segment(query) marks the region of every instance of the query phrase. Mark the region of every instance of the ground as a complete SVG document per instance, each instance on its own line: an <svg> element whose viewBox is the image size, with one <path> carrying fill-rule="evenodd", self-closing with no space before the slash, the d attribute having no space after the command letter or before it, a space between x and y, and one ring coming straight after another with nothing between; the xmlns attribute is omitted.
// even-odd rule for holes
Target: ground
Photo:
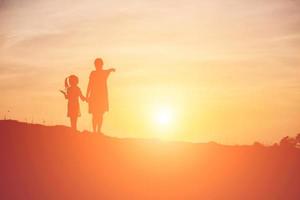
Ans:
<svg viewBox="0 0 300 200"><path fill-rule="evenodd" d="M300 199L300 172L300 150L291 148L252 146L226 146L213 143L201 144L140 139L121 139L85 132L74 132L65 126L47 126L28 124L9 120L0 122L0 200L17 200L21 199L36 200L96 199L113 200L148 200L156 199L167 200L174 199L178 200L221 199L265 200L284 199Z"/></svg>

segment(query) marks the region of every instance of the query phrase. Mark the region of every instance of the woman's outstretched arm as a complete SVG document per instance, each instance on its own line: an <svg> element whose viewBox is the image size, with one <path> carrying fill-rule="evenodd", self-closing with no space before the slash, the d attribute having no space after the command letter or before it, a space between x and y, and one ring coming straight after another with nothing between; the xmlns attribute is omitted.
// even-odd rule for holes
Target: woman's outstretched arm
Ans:
<svg viewBox="0 0 300 200"><path fill-rule="evenodd" d="M107 76L109 76L111 72L115 72L117 70L114 68L110 68L104 71L108 72L107 73Z"/></svg>
<svg viewBox="0 0 300 200"><path fill-rule="evenodd" d="M110 72L108 73L114 72L117 70L115 68L111 68L107 70Z"/></svg>

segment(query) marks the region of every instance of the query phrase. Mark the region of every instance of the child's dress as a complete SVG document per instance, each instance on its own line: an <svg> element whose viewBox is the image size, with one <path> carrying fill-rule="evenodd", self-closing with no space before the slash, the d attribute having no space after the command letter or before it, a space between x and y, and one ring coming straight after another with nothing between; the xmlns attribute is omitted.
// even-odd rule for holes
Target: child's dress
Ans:
<svg viewBox="0 0 300 200"><path fill-rule="evenodd" d="M68 111L67 116L70 117L76 117L80 116L80 110L79 97L81 97L83 96L79 87L75 86L75 87L72 86L67 89L68 107Z"/></svg>

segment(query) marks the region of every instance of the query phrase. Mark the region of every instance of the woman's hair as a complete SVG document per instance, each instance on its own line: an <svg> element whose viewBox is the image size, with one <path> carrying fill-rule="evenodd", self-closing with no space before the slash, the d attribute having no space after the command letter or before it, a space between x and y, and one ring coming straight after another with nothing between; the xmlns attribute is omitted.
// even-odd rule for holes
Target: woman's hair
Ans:
<svg viewBox="0 0 300 200"><path fill-rule="evenodd" d="M100 58L96 58L94 62L94 64L97 70L98 69L102 69L103 64L103 60Z"/></svg>
<svg viewBox="0 0 300 200"><path fill-rule="evenodd" d="M65 87L66 89L72 86L74 86L78 84L79 80L79 79L78 77L74 75L71 75L65 78Z"/></svg>

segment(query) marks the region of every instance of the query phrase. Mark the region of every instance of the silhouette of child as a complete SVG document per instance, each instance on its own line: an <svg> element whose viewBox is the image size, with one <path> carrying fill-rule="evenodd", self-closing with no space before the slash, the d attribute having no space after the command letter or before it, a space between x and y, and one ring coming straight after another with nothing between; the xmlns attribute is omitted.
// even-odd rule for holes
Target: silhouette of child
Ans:
<svg viewBox="0 0 300 200"><path fill-rule="evenodd" d="M78 76L72 75L65 79L65 91L60 90L64 95L67 100L68 98L68 111L67 115L70 119L71 127L73 130L77 130L77 119L80 115L80 111L79 96L82 101L86 101L86 99L82 94L80 88L77 86L79 82Z"/></svg>

